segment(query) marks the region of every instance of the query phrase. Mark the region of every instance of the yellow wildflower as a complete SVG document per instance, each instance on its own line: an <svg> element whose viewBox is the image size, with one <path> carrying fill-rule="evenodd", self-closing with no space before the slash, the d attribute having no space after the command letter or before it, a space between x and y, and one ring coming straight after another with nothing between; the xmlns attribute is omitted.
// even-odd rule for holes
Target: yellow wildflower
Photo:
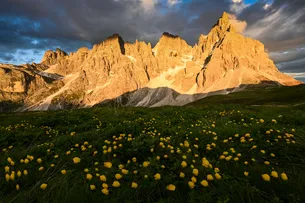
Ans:
<svg viewBox="0 0 305 203"><path fill-rule="evenodd" d="M182 172L181 171L179 176L180 178L184 178L185 176L186 175Z"/></svg>
<svg viewBox="0 0 305 203"><path fill-rule="evenodd" d="M154 175L155 180L157 180L161 179L161 175L158 173Z"/></svg>
<svg viewBox="0 0 305 203"><path fill-rule="evenodd" d="M114 181L112 185L114 187L120 187L120 183L118 181Z"/></svg>
<svg viewBox="0 0 305 203"><path fill-rule="evenodd" d="M182 161L181 165L183 168L187 166L187 163L184 161Z"/></svg>
<svg viewBox="0 0 305 203"><path fill-rule="evenodd" d="M47 188L47 184L46 183L42 183L44 184L41 184L40 188L43 190L45 190Z"/></svg>
<svg viewBox="0 0 305 203"><path fill-rule="evenodd" d="M244 174L246 176L250 175L249 174L249 172L245 171Z"/></svg>
<svg viewBox="0 0 305 203"><path fill-rule="evenodd" d="M170 191L175 191L176 187L176 186L172 184L168 184L170 185L167 185L166 189Z"/></svg>
<svg viewBox="0 0 305 203"><path fill-rule="evenodd" d="M202 161L202 165L207 168L208 168L210 164L208 160L205 158L203 158Z"/></svg>
<svg viewBox="0 0 305 203"><path fill-rule="evenodd" d="M86 177L88 180L91 180L93 176L91 174L87 174Z"/></svg>
<svg viewBox="0 0 305 203"><path fill-rule="evenodd" d="M263 180L268 181L270 181L270 176L267 174L263 174L262 176Z"/></svg>
<svg viewBox="0 0 305 203"><path fill-rule="evenodd" d="M82 160L78 157L74 157L73 160L74 163L76 164L80 162Z"/></svg>
<svg viewBox="0 0 305 203"><path fill-rule="evenodd" d="M66 170L61 170L61 174L64 174L62 175L66 174Z"/></svg>
<svg viewBox="0 0 305 203"><path fill-rule="evenodd" d="M226 157L223 155L222 155L218 158L221 160L225 159Z"/></svg>
<svg viewBox="0 0 305 203"><path fill-rule="evenodd" d="M207 175L207 180L212 181L214 179L212 175L210 174Z"/></svg>
<svg viewBox="0 0 305 203"><path fill-rule="evenodd" d="M272 171L271 174L272 177L277 178L278 178L278 173L276 171Z"/></svg>
<svg viewBox="0 0 305 203"><path fill-rule="evenodd" d="M95 190L96 188L96 186L94 185L90 185L90 190Z"/></svg>
<svg viewBox="0 0 305 203"><path fill-rule="evenodd" d="M143 167L148 167L149 163L150 162L144 161L143 163Z"/></svg>
<svg viewBox="0 0 305 203"><path fill-rule="evenodd" d="M8 182L10 180L10 176L11 175L7 174L5 176L6 181Z"/></svg>
<svg viewBox="0 0 305 203"><path fill-rule="evenodd" d="M216 179L219 180L222 178L220 174L218 173L216 173L215 176Z"/></svg>
<svg viewBox="0 0 305 203"><path fill-rule="evenodd" d="M193 189L195 186L194 182L190 181L189 180L188 184L191 189Z"/></svg>
<svg viewBox="0 0 305 203"><path fill-rule="evenodd" d="M138 184L134 182L132 182L131 187L135 189L138 187Z"/></svg>
<svg viewBox="0 0 305 203"><path fill-rule="evenodd" d="M121 179L122 177L122 175L120 174L116 174L115 177L117 180Z"/></svg>
<svg viewBox="0 0 305 203"><path fill-rule="evenodd" d="M107 180L106 176L105 175L101 175L100 178L101 181L106 182Z"/></svg>
<svg viewBox="0 0 305 203"><path fill-rule="evenodd" d="M201 183L202 186L207 187L208 185L208 181L204 180L202 180Z"/></svg>
<svg viewBox="0 0 305 203"><path fill-rule="evenodd" d="M125 175L126 175L130 172L128 170L124 169L122 169L121 172Z"/></svg>
<svg viewBox="0 0 305 203"><path fill-rule="evenodd" d="M106 188L104 188L100 191L105 195L109 195L109 190Z"/></svg>
<svg viewBox="0 0 305 203"><path fill-rule="evenodd" d="M109 168L113 167L112 166L112 163L110 162L104 162L104 167Z"/></svg>
<svg viewBox="0 0 305 203"><path fill-rule="evenodd" d="M18 171L17 174L18 178L19 177L22 175L21 171Z"/></svg>
<svg viewBox="0 0 305 203"><path fill-rule="evenodd" d="M199 170L195 168L194 170L193 168L193 174L196 176L198 176L199 172Z"/></svg>
<svg viewBox="0 0 305 203"><path fill-rule="evenodd" d="M225 158L226 161L230 161L232 157L231 155Z"/></svg>
<svg viewBox="0 0 305 203"><path fill-rule="evenodd" d="M285 173L281 173L281 176L282 180L286 180L284 181L288 180L288 178L286 174Z"/></svg>

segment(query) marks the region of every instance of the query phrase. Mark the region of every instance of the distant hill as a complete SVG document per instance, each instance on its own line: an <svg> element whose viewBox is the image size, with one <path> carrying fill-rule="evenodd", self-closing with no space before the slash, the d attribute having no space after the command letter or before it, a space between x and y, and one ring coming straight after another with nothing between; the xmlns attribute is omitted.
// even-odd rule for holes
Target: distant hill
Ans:
<svg viewBox="0 0 305 203"><path fill-rule="evenodd" d="M305 85L299 85L297 86L287 87L283 86L279 87L255 87L246 89L241 92L232 93L227 95L216 95L207 97L188 104L186 106L201 106L207 104L234 104L257 105L261 105L284 106L305 106Z"/></svg>

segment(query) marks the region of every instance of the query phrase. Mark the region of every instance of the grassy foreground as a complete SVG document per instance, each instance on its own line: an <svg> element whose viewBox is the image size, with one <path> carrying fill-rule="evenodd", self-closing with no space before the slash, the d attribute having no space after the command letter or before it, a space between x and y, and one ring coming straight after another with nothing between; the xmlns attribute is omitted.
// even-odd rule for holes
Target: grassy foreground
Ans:
<svg viewBox="0 0 305 203"><path fill-rule="evenodd" d="M305 117L304 110L298 108L260 107L249 107L238 105L210 105L201 107L166 107L153 109L135 108L98 108L67 111L0 114L0 202L145 202L305 202Z"/></svg>

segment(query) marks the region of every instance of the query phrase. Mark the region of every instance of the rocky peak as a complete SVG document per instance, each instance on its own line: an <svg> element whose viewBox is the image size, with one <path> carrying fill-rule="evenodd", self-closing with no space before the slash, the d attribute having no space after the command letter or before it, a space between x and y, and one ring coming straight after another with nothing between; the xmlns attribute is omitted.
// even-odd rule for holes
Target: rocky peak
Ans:
<svg viewBox="0 0 305 203"><path fill-rule="evenodd" d="M58 48L55 51L49 50L46 51L41 62L42 63L46 65L53 65L57 63L61 60L65 58L67 55L67 53Z"/></svg>
<svg viewBox="0 0 305 203"><path fill-rule="evenodd" d="M191 48L187 43L187 42L178 36L177 35L173 35L167 32L164 32L160 38L159 42L156 45L153 49L155 56L159 53L165 56L168 56L173 54L174 52L174 55L180 55L183 53L189 52L191 49Z"/></svg>
<svg viewBox="0 0 305 203"><path fill-rule="evenodd" d="M225 12L224 11L222 15L214 26L215 28L216 26L220 28L219 29L223 31L227 31L229 28L231 24L230 23L229 19L230 17L228 16L230 15Z"/></svg>
<svg viewBox="0 0 305 203"><path fill-rule="evenodd" d="M127 42L126 41L124 46L125 50L125 54L129 56L133 56L140 55L145 56L147 57L152 56L152 51L151 44L149 43L147 44L144 42L136 40L134 44Z"/></svg>
<svg viewBox="0 0 305 203"><path fill-rule="evenodd" d="M164 32L161 37L162 38L170 38L174 39L181 38L177 35L174 35L167 32Z"/></svg>
<svg viewBox="0 0 305 203"><path fill-rule="evenodd" d="M237 34L236 30L232 24L230 22L230 15L224 11L222 15L217 22L213 27L207 36L201 35L198 41L197 46L195 52L195 58L198 59L204 59L208 57L219 43L223 40L227 33Z"/></svg>
<svg viewBox="0 0 305 203"><path fill-rule="evenodd" d="M119 50L123 55L125 54L125 50L124 45L125 43L123 39L120 35L116 33L117 34L113 34L113 35L108 37L103 43L102 41L102 46L106 46L112 48L114 50Z"/></svg>

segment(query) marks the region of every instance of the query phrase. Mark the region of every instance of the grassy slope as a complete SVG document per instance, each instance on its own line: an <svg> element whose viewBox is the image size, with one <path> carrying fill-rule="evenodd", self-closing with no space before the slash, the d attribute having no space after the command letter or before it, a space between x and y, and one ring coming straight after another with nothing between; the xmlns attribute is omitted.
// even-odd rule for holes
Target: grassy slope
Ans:
<svg viewBox="0 0 305 203"><path fill-rule="evenodd" d="M291 105L303 103L305 104L305 85L298 85L300 86L284 87L275 87L266 89L262 88L257 88L247 89L246 91L238 92L226 95L220 95L207 97L189 104L187 106L201 106L205 104L236 104L259 105Z"/></svg>
<svg viewBox="0 0 305 203"><path fill-rule="evenodd" d="M0 202L139 202L292 202L304 202L305 174L305 130L303 126L305 119L304 111L298 108L255 107L236 105L223 105L219 104L200 107L168 107L152 109L136 108L122 108L118 109L104 108L99 108L65 111L0 114ZM10 166L10 171L28 171L28 176L15 177L14 181L4 181L5 173L4 169L6 165ZM123 175L120 188L113 188L114 175L121 172L118 168L118 164L123 164L129 171L129 175ZM273 169L279 173L285 172L288 176L288 181L284 181L279 178L271 178L270 182L263 181L261 174L270 173ZM207 174L216 174L212 169L219 167L222 179L210 181L208 187L201 186L200 181L206 178ZM194 190L189 188L188 183L193 175L191 165L200 170ZM101 191L102 183L97 175L106 175L110 193L107 197ZM253 141L246 138L247 142L241 143L239 138L233 137L237 133L242 136L249 132ZM35 159L27 164L21 164L19 159L25 159L27 155L32 155ZM203 156L209 160L213 168L205 168L202 164ZM230 153L226 156L232 155L232 159L228 161L218 159L226 151ZM174 184L177 189L173 192L165 190L168 184ZM111 161L113 165L111 169L107 169L102 165L106 161ZM111 152L104 154L102 149L105 145L112 148ZM283 138L286 132L293 134L294 138L287 138L289 143ZM87 180L85 168L89 169L89 173L93 175L92 180ZM78 165L72 162L73 157L80 157L81 161ZM138 166L145 161L150 161L150 165L146 168ZM84 152L79 148L85 141L89 142ZM134 190L129 186L134 181L140 186ZM153 176L157 173L161 173L161 180L156 181ZM48 183L46 191L39 188L42 183ZM136 163L125 164L134 157L138 158ZM188 163L188 167L182 168L180 163L184 160ZM9 156L16 164L12 167L7 160ZM93 192L89 188L89 184L94 184L97 189ZM210 150L206 149L207 144L217 144ZM238 161L232 160L238 153L242 153ZM189 147L179 146L186 141L190 143ZM178 177L181 171L187 176L183 179ZM173 146L175 152L171 153L167 145ZM274 130L269 136L265 132L270 129ZM20 184L20 191L15 190L16 184ZM60 174L63 169L67 170L67 175ZM40 166L44 167L44 171L37 171ZM37 163L37 158L41 158L43 163ZM249 171L249 177L244 176L245 171ZM165 144L165 148L160 147L160 142ZM234 148L236 153L232 153L229 148ZM122 139L112 143L121 135ZM267 159L271 165L263 164ZM134 139L128 142L128 135ZM123 145L114 150L113 146ZM93 157L94 150L99 152ZM161 140L170 136L170 140ZM244 161L249 161L248 165L244 165ZM233 138L226 143L222 141ZM264 119L263 124L257 121ZM274 152L275 158L269 155ZM76 132L73 137L70 132ZM257 149L251 149L255 144ZM143 175L149 175L146 180ZM178 147L182 152L177 153ZM67 150L72 154L66 155ZM158 162L157 156L162 157ZM214 120L216 127L212 127ZM264 154L259 150L266 150ZM105 140L111 141L108 145ZM164 158L165 153L169 158ZM250 159L255 157L255 162ZM276 119L277 123L271 122ZM74 146L79 143L79 147ZM187 158L183 159L184 154ZM135 169L138 173L134 174Z"/></svg>

